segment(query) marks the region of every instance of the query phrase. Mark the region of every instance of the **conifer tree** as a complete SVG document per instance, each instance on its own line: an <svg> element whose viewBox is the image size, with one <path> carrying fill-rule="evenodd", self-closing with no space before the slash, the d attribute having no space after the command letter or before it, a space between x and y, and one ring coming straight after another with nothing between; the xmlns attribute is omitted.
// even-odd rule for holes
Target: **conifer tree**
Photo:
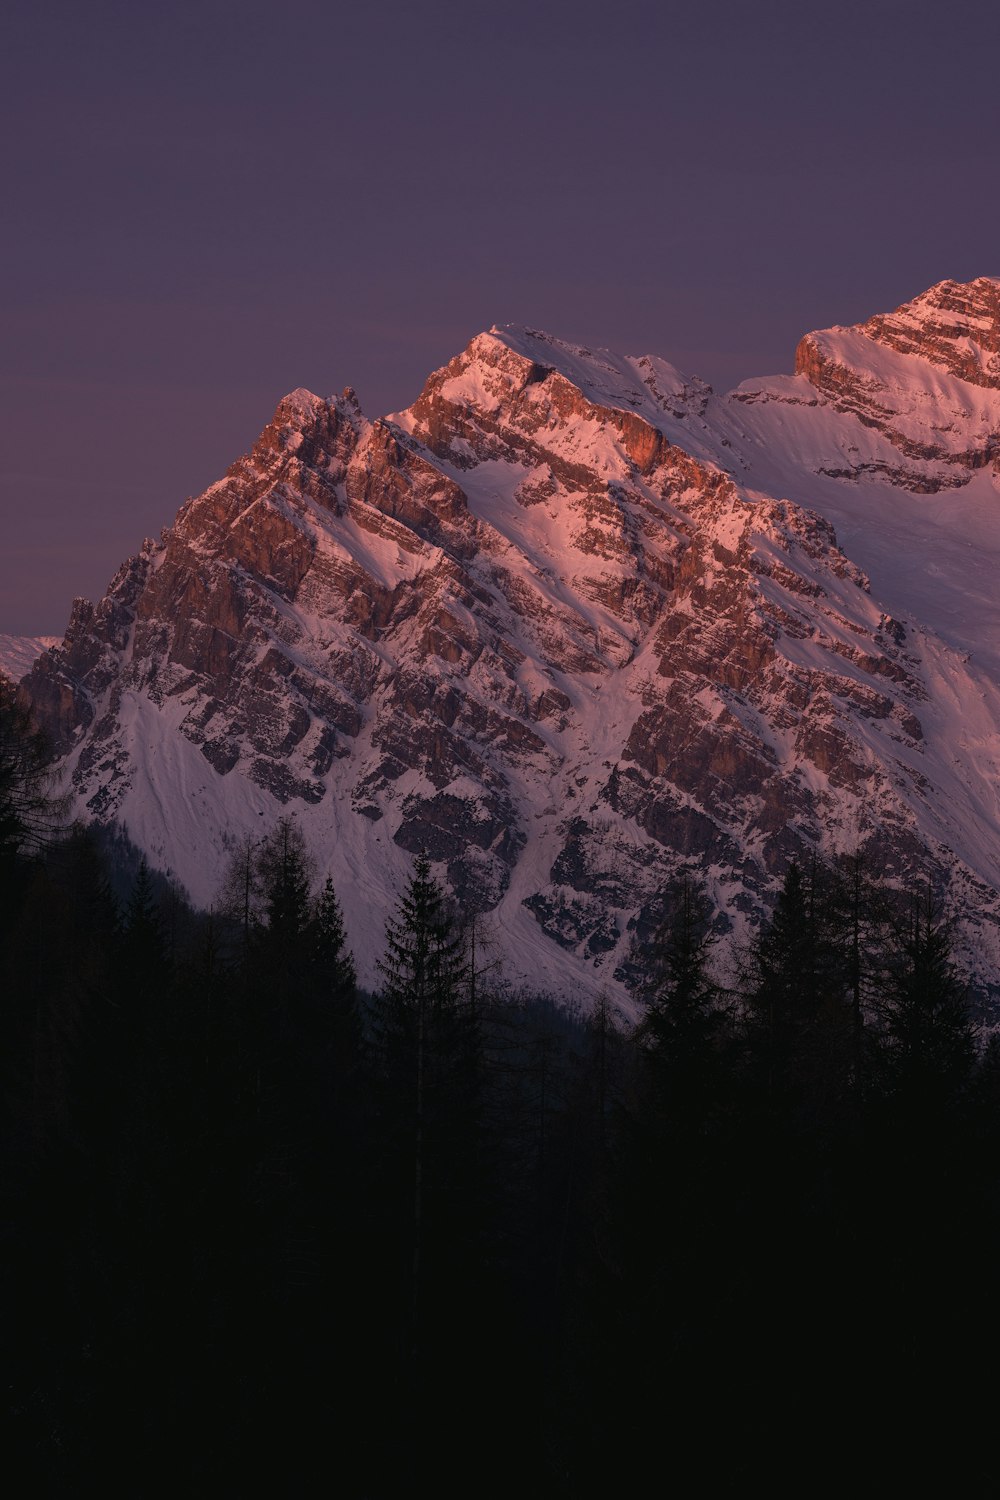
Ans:
<svg viewBox="0 0 1000 1500"><path fill-rule="evenodd" d="M311 918L312 861L301 829L292 817L282 817L253 851L253 887L258 894L260 919L251 933L249 987L250 1007L260 1032L256 1045L260 1052L256 1066L266 1074L285 1074L280 1093L291 1098L297 1061L306 1049L309 1026L307 993L310 968L308 934Z"/></svg>
<svg viewBox="0 0 1000 1500"><path fill-rule="evenodd" d="M640 1030L648 1048L662 1056L680 1060L702 1054L719 1026L718 988L708 974L708 961L715 939L712 929L713 907L705 888L687 874L671 885L665 896L665 914L652 939L646 958L650 971L643 995L648 1009Z"/></svg>
<svg viewBox="0 0 1000 1500"><path fill-rule="evenodd" d="M383 1008L409 1014L416 1018L433 1010L444 1011L453 1008L458 999L465 972L461 938L448 910L442 889L431 875L428 857L423 852L415 861L413 875L393 917L388 920L386 930L386 952L376 966L383 980L382 990Z"/></svg>
<svg viewBox="0 0 1000 1500"><path fill-rule="evenodd" d="M383 981L374 1016L383 1091L382 1121L389 1166L402 1215L397 1231L410 1248L403 1277L408 1288L407 1345L411 1362L418 1358L424 1330L429 1326L429 1309L441 1291L465 1236L463 1190L469 1189L476 1150L477 1038L465 991L467 969L461 934L448 909L444 892L431 875L429 859L422 853L415 861L413 874L395 912L387 922L385 952L377 967Z"/></svg>
<svg viewBox="0 0 1000 1500"><path fill-rule="evenodd" d="M974 1039L963 986L952 961L952 924L942 913L929 882L910 896L897 926L890 978L881 1008L880 1049L885 1084L903 1107L926 1122L940 1106L959 1098L970 1081L975 1054Z"/></svg>
<svg viewBox="0 0 1000 1500"><path fill-rule="evenodd" d="M122 933L123 947L136 973L159 968L165 960L166 954L162 926L154 893L151 875L146 860L142 859L122 920Z"/></svg>
<svg viewBox="0 0 1000 1500"><path fill-rule="evenodd" d="M328 876L314 905L310 926L311 959L319 986L328 996L331 1004L337 1011L354 1002L357 983L353 958L348 948L342 912L331 878Z"/></svg>
<svg viewBox="0 0 1000 1500"><path fill-rule="evenodd" d="M148 1075L160 1067L162 1050L160 1043L173 1015L168 999L171 974L162 925L148 865L143 858L123 914L117 945L116 986L116 1005L119 1016L117 1044L121 1050L120 1065L124 1078L131 1075L140 1094Z"/></svg>
<svg viewBox="0 0 1000 1500"><path fill-rule="evenodd" d="M664 894L664 916L655 932L646 955L649 973L643 996L648 1009L639 1028L652 1110L672 1130L702 1131L719 1079L719 1050L724 1019L721 993L709 971L709 959L716 939L712 927L714 907L705 887L687 873L674 882Z"/></svg>
<svg viewBox="0 0 1000 1500"><path fill-rule="evenodd" d="M286 817L279 820L269 837L264 840L256 852L257 879L264 898L265 923L271 952L287 957L304 935L309 919L309 903L311 876L310 861L302 831L292 818Z"/></svg>
<svg viewBox="0 0 1000 1500"><path fill-rule="evenodd" d="M359 1073L363 1058L363 1028L358 1002L356 974L353 958L348 948L344 920L331 878L327 878L315 902L304 938L308 964L300 998L302 1055L300 1072L316 1079L322 1100L318 1113L326 1122L326 1133L348 1133L357 1127L360 1102L358 1095Z"/></svg>
<svg viewBox="0 0 1000 1500"><path fill-rule="evenodd" d="M828 909L830 937L836 953L843 984L845 1000L850 1009L850 1082L856 1109L861 1106L866 1095L871 1067L872 1038L871 1023L874 1006L885 981L891 899L870 851L857 848L838 858L833 872Z"/></svg>
<svg viewBox="0 0 1000 1500"><path fill-rule="evenodd" d="M829 906L822 887L825 873L813 861L807 881L796 862L790 865L771 919L758 934L751 957L749 1003L752 1036L765 1072L768 1095L772 1104L797 1098L801 1108L814 1113L843 1091L849 1067L849 1014L844 973L831 926Z"/></svg>

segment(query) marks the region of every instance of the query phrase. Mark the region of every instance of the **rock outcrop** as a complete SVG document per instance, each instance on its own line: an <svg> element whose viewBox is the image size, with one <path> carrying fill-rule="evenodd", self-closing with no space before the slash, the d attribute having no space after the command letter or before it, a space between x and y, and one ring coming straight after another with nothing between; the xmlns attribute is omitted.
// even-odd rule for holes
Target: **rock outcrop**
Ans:
<svg viewBox="0 0 1000 1500"><path fill-rule="evenodd" d="M884 467L886 477L920 493L958 487L967 482L967 470L1000 463L1000 281L982 277L966 285L945 281L890 314L875 316L856 328L808 334L797 347L795 367L839 412L855 415L862 424L885 436L908 463ZM885 350L905 358L885 361Z"/></svg>

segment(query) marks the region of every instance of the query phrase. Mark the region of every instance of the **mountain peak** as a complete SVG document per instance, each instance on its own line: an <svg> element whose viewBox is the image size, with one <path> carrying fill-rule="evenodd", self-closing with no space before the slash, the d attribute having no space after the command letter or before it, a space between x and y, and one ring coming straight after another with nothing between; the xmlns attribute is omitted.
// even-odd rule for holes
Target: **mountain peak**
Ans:
<svg viewBox="0 0 1000 1500"><path fill-rule="evenodd" d="M279 402L265 432L313 434L343 419L354 425L362 413L356 393L352 387L346 387L341 394L323 398L305 388L297 388L284 396Z"/></svg>
<svg viewBox="0 0 1000 1500"><path fill-rule="evenodd" d="M391 420L438 452L461 462L461 451L455 448L453 438L471 439L465 428L469 419L492 430L521 405L531 406L535 422L555 420L561 424L592 415L593 409L628 414L657 429L703 412L712 389L698 378L688 378L660 356L624 356L605 349L574 344L545 332L522 325L496 325L474 337L463 352L429 377L418 400L405 412L394 414ZM442 443L437 434L445 432L448 441Z"/></svg>
<svg viewBox="0 0 1000 1500"><path fill-rule="evenodd" d="M270 469L275 462L297 457L308 463L324 467L331 454L343 457L343 449L352 447L363 422L361 410L354 392L348 388L340 397L323 398L304 388L296 388L280 400L271 419L255 443L249 458L239 460L229 473L241 472L247 462L258 469Z"/></svg>
<svg viewBox="0 0 1000 1500"><path fill-rule="evenodd" d="M815 384L820 366L827 362L841 363L849 343L855 343L850 361L855 369L867 369L877 375L882 367L878 349L921 359L943 372L971 385L1000 391L1000 279L983 276L965 284L945 279L890 312L875 315L855 327L836 327L806 334L796 350L796 372L806 374ZM911 370L906 377L907 383L926 382L927 377Z"/></svg>
<svg viewBox="0 0 1000 1500"><path fill-rule="evenodd" d="M663 414L665 397L673 407L676 398L685 399L694 389L701 393L711 389L700 380L687 376L662 357L650 354L622 355L605 348L573 344L543 331L517 325L493 326L488 335L539 366L550 366L596 404L645 411L654 420Z"/></svg>
<svg viewBox="0 0 1000 1500"><path fill-rule="evenodd" d="M877 315L861 325L861 331L882 346L930 360L970 384L1000 390L1000 279L980 277L966 284L945 279L889 314Z"/></svg>
<svg viewBox="0 0 1000 1500"><path fill-rule="evenodd" d="M307 389L299 387L285 395L278 404L273 421L289 425L302 425L315 420L318 414L327 407L328 403L322 398Z"/></svg>
<svg viewBox="0 0 1000 1500"><path fill-rule="evenodd" d="M404 882L411 854L425 850L469 910L491 911L524 980L576 994L631 982L631 938L656 920L658 892L694 860L706 870L725 920L740 929L766 906L787 862L880 839L886 865L902 880L926 869L977 892L984 941L1000 949L1000 853L995 794L1000 688L981 666L990 649L1000 663L995 530L1000 392L951 368L975 349L988 376L1000 283L982 277L966 286L944 282L885 317L808 336L801 375L744 387L721 400L656 356L622 356L515 324L479 332L396 418L366 423L350 390L332 399L299 389L284 397L251 454L182 511L161 542L122 567L100 604L80 607L62 648L36 662L23 687L59 749L81 815L125 822L137 843L209 904L236 839L255 837L291 805L335 874L362 974L372 983L378 951L371 911Z"/></svg>

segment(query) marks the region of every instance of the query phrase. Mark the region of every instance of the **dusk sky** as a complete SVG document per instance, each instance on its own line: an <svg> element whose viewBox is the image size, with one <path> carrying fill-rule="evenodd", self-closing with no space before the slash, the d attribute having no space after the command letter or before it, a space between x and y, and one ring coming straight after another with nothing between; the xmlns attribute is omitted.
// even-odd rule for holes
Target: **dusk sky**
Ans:
<svg viewBox="0 0 1000 1500"><path fill-rule="evenodd" d="M6 8L1 53L4 175L0 632L61 633L74 595L99 596L119 563L250 445L283 393L301 384L326 395L351 383L369 416L409 404L427 375L493 322L520 322L593 345L661 354L724 389L749 376L788 370L801 333L890 309L938 280L999 274L1000 10L990 3L638 3L309 3L12 3Z"/></svg>

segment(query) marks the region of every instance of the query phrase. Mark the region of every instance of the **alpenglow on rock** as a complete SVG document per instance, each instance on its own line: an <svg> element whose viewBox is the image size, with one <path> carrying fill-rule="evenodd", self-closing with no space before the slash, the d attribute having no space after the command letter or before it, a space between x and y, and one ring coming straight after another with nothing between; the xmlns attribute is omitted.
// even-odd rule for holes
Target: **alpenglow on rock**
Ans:
<svg viewBox="0 0 1000 1500"><path fill-rule="evenodd" d="M293 811L338 888L363 979L372 980L382 922L420 849L467 909L491 914L518 978L568 994L625 993L633 938L649 924L655 893L683 866L704 869L724 922L754 921L791 860L852 850L875 837L891 875L930 870L976 913L964 955L980 972L996 971L1000 876L1000 608L1000 280L943 283L886 317L805 337L792 375L747 383L723 397L656 357L624 358L509 326L478 335L399 415L367 421L350 390L327 401L300 389L285 398L253 449L120 569L99 605L77 600L64 642L40 658L23 685L54 742L82 816L121 822L154 864L174 871L198 903L210 904L233 846Z"/></svg>
<svg viewBox="0 0 1000 1500"><path fill-rule="evenodd" d="M58 637L23 637L0 633L0 675L15 684L28 672L33 664L46 649L59 644Z"/></svg>

